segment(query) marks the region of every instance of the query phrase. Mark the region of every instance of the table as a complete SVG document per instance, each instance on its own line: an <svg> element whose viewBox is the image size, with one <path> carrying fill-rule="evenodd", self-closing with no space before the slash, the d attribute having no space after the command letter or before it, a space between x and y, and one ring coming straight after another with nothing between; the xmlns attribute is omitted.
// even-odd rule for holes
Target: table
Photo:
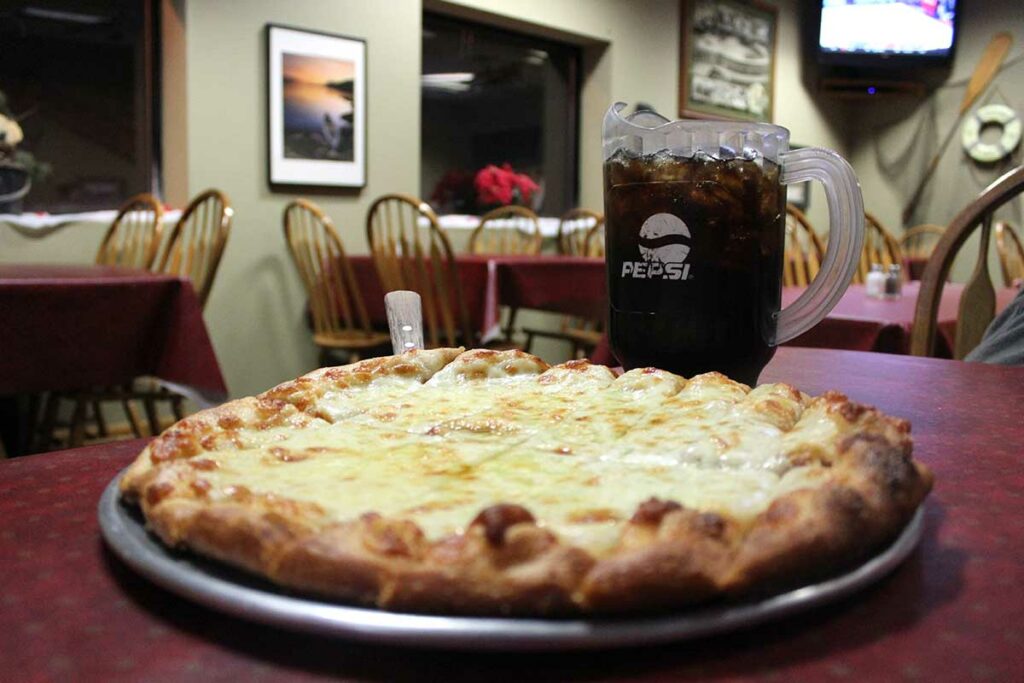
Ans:
<svg viewBox="0 0 1024 683"><path fill-rule="evenodd" d="M824 320L806 333L786 343L791 346L817 347L905 354L909 353L911 333L920 281L911 281L903 285L902 296L892 300L883 300L867 297L864 284L851 285L835 307ZM960 300L964 285L959 283L948 283L943 287L938 314L938 332L935 353L938 357L952 358ZM997 312L1006 307L1019 291L1012 288L996 289ZM803 290L788 287L783 289L782 298L783 307L792 303Z"/></svg>
<svg viewBox="0 0 1024 683"><path fill-rule="evenodd" d="M534 256L507 256L461 255L456 257L456 265L468 311L471 327L483 340L493 336L500 320L500 306L532 309L585 317L604 317L606 305L606 287L604 261L596 258L548 255ZM349 258L372 325L386 330L387 322L383 301L384 293L371 257L363 255Z"/></svg>
<svg viewBox="0 0 1024 683"><path fill-rule="evenodd" d="M909 354L910 337L920 283L914 281L903 284L902 297L891 300L874 299L866 296L865 285L851 284L833 310L818 324L803 334L783 345L788 346L882 352L894 354ZM938 315L938 331L935 344L935 357L951 358L954 345L960 298L964 285L957 283L947 283L942 292ZM618 365L605 337L590 357L593 362L611 365ZM1015 288L996 289L997 312L1006 307L1019 292ZM784 287L782 291L782 306L789 306L804 290L798 287Z"/></svg>
<svg viewBox="0 0 1024 683"><path fill-rule="evenodd" d="M744 632L695 642L621 651L550 654L473 654L399 649L295 634L246 622L188 603L135 575L103 547L96 522L96 503L104 486L139 452L145 441L121 442L0 462L0 551L5 589L0 598L0 680L312 680L327 676L380 680L550 680L589 679L676 680L682 679L797 680L821 679L1020 680L1024 677L1024 599L1019 589L1024 580L1024 475L1020 460L1021 429L1018 408L1024 398L1024 369L902 356L827 350L782 348L764 373L765 380L787 380L813 394L833 387L913 422L916 455L936 472L936 488L925 505L925 533L920 547L894 574L877 585L839 603Z"/></svg>
<svg viewBox="0 0 1024 683"><path fill-rule="evenodd" d="M74 224L99 224L109 226L118 213L116 209L57 214L31 212L19 214L0 214L0 224L7 224L22 234L33 238L44 237L59 229ZM179 220L183 212L178 209L169 209L163 213L163 222L167 225L173 225Z"/></svg>
<svg viewBox="0 0 1024 683"><path fill-rule="evenodd" d="M203 320L201 307L188 279L140 270L95 266L0 264L0 317L7 329L0 336L0 395L118 385L147 374L190 389L207 402L219 402L227 396L227 389Z"/></svg>
<svg viewBox="0 0 1024 683"><path fill-rule="evenodd" d="M493 335L499 320L499 307L527 308L589 318L603 318L606 313L606 283L604 260L586 257L543 256L489 256L459 255L456 262L473 329L485 340ZM913 280L904 284L902 296L894 300L867 298L864 285L853 284L821 323L786 345L908 354L919 283ZM382 290L370 256L355 256L350 259L373 325L386 329ZM938 313L939 329L936 345L936 356L952 357L962 284L948 282L943 290ZM997 310L1002 310L1018 292L1012 288L997 289ZM782 306L790 305L804 290L798 287L783 287ZM615 363L603 343L592 358L596 362Z"/></svg>
<svg viewBox="0 0 1024 683"><path fill-rule="evenodd" d="M438 224L447 231L471 231L480 225L480 215L449 214L438 215ZM539 216L538 221L538 227L542 236L546 238L554 238L558 236L559 227L561 222L560 218ZM500 227L511 224L511 222L500 219L493 223L494 227ZM420 217L419 222L420 227L427 227L429 220Z"/></svg>

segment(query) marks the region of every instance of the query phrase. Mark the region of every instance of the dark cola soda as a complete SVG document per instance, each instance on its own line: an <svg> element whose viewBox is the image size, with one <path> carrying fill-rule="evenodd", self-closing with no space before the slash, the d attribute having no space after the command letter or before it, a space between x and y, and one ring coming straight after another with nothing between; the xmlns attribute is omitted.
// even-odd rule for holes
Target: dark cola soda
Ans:
<svg viewBox="0 0 1024 683"><path fill-rule="evenodd" d="M708 157L678 157L665 153L633 157L619 150L604 163L607 258L610 305L610 340L613 352L625 368L656 366L688 377L715 370L752 385L774 352L776 317L780 307L785 211L785 188L779 184L779 167L770 161L754 158L721 160Z"/></svg>

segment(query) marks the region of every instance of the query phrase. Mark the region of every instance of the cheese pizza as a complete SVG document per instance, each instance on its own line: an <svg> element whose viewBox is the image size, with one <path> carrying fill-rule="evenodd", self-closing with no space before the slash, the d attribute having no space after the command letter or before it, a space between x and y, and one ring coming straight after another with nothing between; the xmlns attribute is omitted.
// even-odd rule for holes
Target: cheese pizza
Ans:
<svg viewBox="0 0 1024 683"><path fill-rule="evenodd" d="M813 398L784 383L751 388L713 372L687 379L654 368L633 370L616 377L608 368L577 360L553 367L520 351L436 349L324 368L260 394L197 413L175 424L146 447L120 480L123 497L140 505L150 528L166 545L187 549L256 573L286 588L382 609L431 613L553 616L657 611L781 590L843 570L870 555L899 534L931 487L931 473L911 457L910 425L832 392Z"/></svg>

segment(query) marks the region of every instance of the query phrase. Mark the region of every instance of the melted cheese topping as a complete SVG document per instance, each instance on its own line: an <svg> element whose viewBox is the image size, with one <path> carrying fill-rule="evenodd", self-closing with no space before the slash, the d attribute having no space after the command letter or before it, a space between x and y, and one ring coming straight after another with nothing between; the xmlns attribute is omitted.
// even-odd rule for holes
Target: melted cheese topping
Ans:
<svg viewBox="0 0 1024 683"><path fill-rule="evenodd" d="M719 375L700 376L689 381L661 371L632 371L615 380L606 369L593 366L582 369L517 367L514 374L483 371L470 375L456 360L426 382L388 380L324 392L312 412L322 417L299 429L242 430L234 450L206 454L219 466L203 473L212 499L227 496L238 487L319 505L331 518L342 522L369 511L411 519L432 539L463 531L483 508L504 502L526 506L540 523L568 541L598 555L609 551L638 505L654 496L696 509L723 513L743 521L763 511L777 495L810 484L822 468L793 464L792 454L806 455L810 444L832 443L838 427L825 409L804 409L808 399L786 385L764 385L752 391Z"/></svg>

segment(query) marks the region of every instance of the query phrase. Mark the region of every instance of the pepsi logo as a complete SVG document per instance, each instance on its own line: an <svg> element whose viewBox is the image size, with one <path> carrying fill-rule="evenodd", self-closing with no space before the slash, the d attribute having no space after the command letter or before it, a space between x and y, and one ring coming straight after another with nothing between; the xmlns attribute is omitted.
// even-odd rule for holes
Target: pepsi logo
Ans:
<svg viewBox="0 0 1024 683"><path fill-rule="evenodd" d="M681 219L674 215L666 213L658 213L647 218L641 226L638 243L641 256L646 262L675 263L683 263L691 250L689 245L691 234L688 227Z"/></svg>
<svg viewBox="0 0 1024 683"><path fill-rule="evenodd" d="M683 263L689 254L691 233L684 221L674 215L666 213L658 213L647 218L642 225L638 237L638 246L642 261L623 261L620 274L622 278L683 281L690 279L690 263Z"/></svg>

